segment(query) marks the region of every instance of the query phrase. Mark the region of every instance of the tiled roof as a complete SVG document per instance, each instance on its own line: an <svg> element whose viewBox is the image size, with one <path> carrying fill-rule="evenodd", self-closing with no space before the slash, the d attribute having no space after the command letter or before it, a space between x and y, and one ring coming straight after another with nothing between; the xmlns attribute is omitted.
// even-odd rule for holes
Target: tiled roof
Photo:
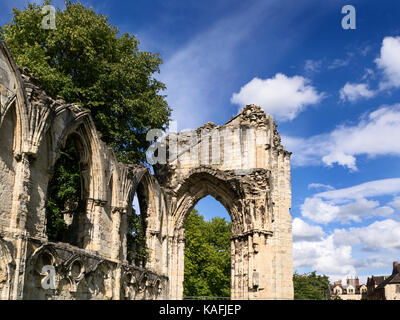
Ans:
<svg viewBox="0 0 400 320"><path fill-rule="evenodd" d="M378 286L384 282L389 276L372 276L371 280L373 280L377 286Z"/></svg>
<svg viewBox="0 0 400 320"><path fill-rule="evenodd" d="M375 289L380 289L385 287L388 284L400 284L400 273L394 273L385 280L379 284L377 288Z"/></svg>

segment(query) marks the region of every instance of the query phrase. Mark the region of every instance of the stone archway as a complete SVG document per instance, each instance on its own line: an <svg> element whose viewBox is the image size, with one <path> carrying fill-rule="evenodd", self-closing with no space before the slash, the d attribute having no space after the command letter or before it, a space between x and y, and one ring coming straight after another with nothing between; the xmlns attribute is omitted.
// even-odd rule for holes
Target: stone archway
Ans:
<svg viewBox="0 0 400 320"><path fill-rule="evenodd" d="M170 295L171 299L181 299L183 295L184 265L185 235L184 224L187 217L199 201L209 195L213 197L223 205L231 217L232 223L232 232L233 236L237 235L242 233L242 227L241 215L239 214L241 205L239 199L240 195L232 187L238 182L234 180L230 181L224 180L224 176L221 172L204 169L197 169L187 178L180 188L177 193L176 207L171 216L170 227L173 231L173 236L169 238L169 247L171 260L170 263L171 267L168 274L170 281ZM231 266L235 266L235 259L231 258ZM232 279L236 276L231 273ZM235 282L231 280L231 285ZM234 296L232 291L232 298Z"/></svg>
<svg viewBox="0 0 400 320"><path fill-rule="evenodd" d="M164 141L164 146L169 154L169 164L156 166L155 175L165 191L168 213L168 258L169 295L170 299L183 299L183 290L185 233L183 227L186 218L198 201L208 195L212 196L222 204L230 214L233 226L231 244L231 299L293 299L293 286L291 217L290 154L282 145L276 125L271 117L265 114L260 107L249 105L237 116L223 126L208 123L194 131L170 134Z"/></svg>
<svg viewBox="0 0 400 320"><path fill-rule="evenodd" d="M170 216L170 229L172 233L169 239L169 256L171 257L169 270L170 294L170 299L181 299L183 295L185 234L184 223L188 215L198 202L206 196L211 195L223 205L231 216L232 224L231 255L231 299L253 299L262 298L261 294L266 288L262 285L269 280L267 275L272 275L273 248L267 245L268 240L273 236L271 215L268 211L268 201L267 190L259 190L254 183L258 177L264 176L262 180L267 181L269 173L265 171L256 171L246 176L237 176L234 171L223 171L207 168L195 168L184 181L176 194L176 205Z"/></svg>
<svg viewBox="0 0 400 320"><path fill-rule="evenodd" d="M90 115L78 106L66 104L62 99L54 100L48 97L28 73L15 65L5 45L1 42L0 47L0 101L0 128L8 140L0 147L0 167L7 167L0 176L0 185L6 191L0 197L0 236L7 244L13 263L7 265L4 250L0 253L1 283L0 294L11 299L21 299L39 292L37 286L29 286L25 282L32 254L41 246L48 246L56 250L61 264L66 267L73 256L81 256L88 272L82 282L82 299L97 298L86 289L95 278L93 274L101 261L107 262L99 270L98 278L106 276L107 294L97 297L119 299L122 295L139 297L137 291L133 296L126 287L143 290L145 299L153 299L155 290L164 298L182 299L184 239L183 224L187 215L199 200L209 194L221 202L232 216L233 234L231 245L232 267L232 299L293 299L292 236L290 154L282 145L276 125L271 116L266 115L260 107L249 105L223 126L208 123L196 130L170 134L159 146L157 157L168 154L168 161L153 166L154 172L141 165L125 165L118 162L113 151L102 142ZM62 243L51 243L45 236L45 205L48 182L61 145L71 133L79 135L81 157L86 168L85 198L87 204L83 213L88 219L83 234L85 238L80 248ZM147 227L146 240L151 253L146 268L136 268L127 262L126 251L127 219L134 194L140 183L145 195ZM123 276L126 272L149 275L148 280L135 283ZM64 296L57 291L48 294L48 298L56 299ZM61 267L56 276L62 275ZM6 276L5 269L11 270Z"/></svg>

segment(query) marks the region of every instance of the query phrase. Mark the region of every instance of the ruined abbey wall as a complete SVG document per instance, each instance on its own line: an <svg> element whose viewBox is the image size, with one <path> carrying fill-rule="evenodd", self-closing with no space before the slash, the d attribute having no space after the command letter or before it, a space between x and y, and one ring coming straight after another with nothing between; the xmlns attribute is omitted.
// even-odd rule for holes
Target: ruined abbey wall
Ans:
<svg viewBox="0 0 400 320"><path fill-rule="evenodd" d="M172 132L158 144L158 155L165 153L166 161L155 161L153 174L148 168L138 165L124 165L118 162L112 150L101 141L89 113L82 110L79 106L67 104L61 99L53 101L40 87L38 81L16 65L5 45L1 42L0 51L0 299L182 299L183 291L185 232L183 226L187 216L199 200L210 194L221 202L230 214L233 224L231 247L232 258L231 293L233 299L293 299L292 243L291 218L290 154L282 145L273 119L256 106L248 106L222 127L209 123L196 130L177 134ZM68 242L53 243L48 240L46 233L46 205L48 184L53 174L54 166L68 138L72 138L79 148L83 210L72 216L63 215L69 225ZM128 219L132 212L132 203L135 192L139 198L146 227L146 238L149 254L145 267L141 268L130 265L127 260L127 243ZM55 283L49 286L49 279Z"/></svg>

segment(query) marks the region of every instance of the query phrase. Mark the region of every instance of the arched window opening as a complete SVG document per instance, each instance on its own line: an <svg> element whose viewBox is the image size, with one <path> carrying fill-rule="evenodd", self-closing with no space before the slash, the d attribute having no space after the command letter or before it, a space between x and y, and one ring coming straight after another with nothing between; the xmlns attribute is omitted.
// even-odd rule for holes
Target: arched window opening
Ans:
<svg viewBox="0 0 400 320"><path fill-rule="evenodd" d="M146 219L148 207L148 196L146 191L141 183L140 183L136 191L133 199L132 208L132 213L128 217L127 251L127 258L129 263L136 266L145 268L149 252L148 251L146 240L146 232L147 224Z"/></svg>
<svg viewBox="0 0 400 320"><path fill-rule="evenodd" d="M216 200L213 197L209 196L200 201L188 216L184 224L185 232L185 266L183 288L184 286L184 299L229 299L231 295L231 247L232 225L229 214L223 206Z"/></svg>
<svg viewBox="0 0 400 320"><path fill-rule="evenodd" d="M46 208L46 217L47 221L46 228L47 236L50 241L68 243L82 248L83 237L79 236L79 230L82 223L79 218L85 210L85 204L83 192L83 184L81 172L81 167L79 151L79 142L71 135L67 140L65 146L60 151L60 155L54 167L54 172L48 186L48 194Z"/></svg>

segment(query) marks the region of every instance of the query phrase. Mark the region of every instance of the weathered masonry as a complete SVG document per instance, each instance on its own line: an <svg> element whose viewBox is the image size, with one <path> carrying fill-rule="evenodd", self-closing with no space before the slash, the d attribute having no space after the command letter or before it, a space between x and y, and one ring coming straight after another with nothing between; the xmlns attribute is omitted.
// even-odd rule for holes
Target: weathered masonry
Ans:
<svg viewBox="0 0 400 320"><path fill-rule="evenodd" d="M222 127L209 123L195 131L171 134L162 142L169 155L174 155L168 163L154 165L154 175L144 166L119 164L114 154L100 139L90 115L75 105L66 104L63 100L53 100L41 90L36 80L15 64L5 44L0 43L0 299L181 299L183 294L185 236L184 225L185 219L199 200L210 194L221 202L230 214L233 224L231 247L231 294L233 299L293 299L292 266L292 233L290 167L290 153L282 146L274 120L252 104ZM81 193L82 211L64 219L68 224L69 241L56 243L48 240L46 229L46 202L48 188L60 151L68 139L73 139L78 148L81 173ZM128 263L127 256L128 219L132 212L132 203L135 192L138 196L145 227L149 256L144 267L136 267ZM46 286L50 278L55 281L53 286ZM197 143L187 145L189 140Z"/></svg>

